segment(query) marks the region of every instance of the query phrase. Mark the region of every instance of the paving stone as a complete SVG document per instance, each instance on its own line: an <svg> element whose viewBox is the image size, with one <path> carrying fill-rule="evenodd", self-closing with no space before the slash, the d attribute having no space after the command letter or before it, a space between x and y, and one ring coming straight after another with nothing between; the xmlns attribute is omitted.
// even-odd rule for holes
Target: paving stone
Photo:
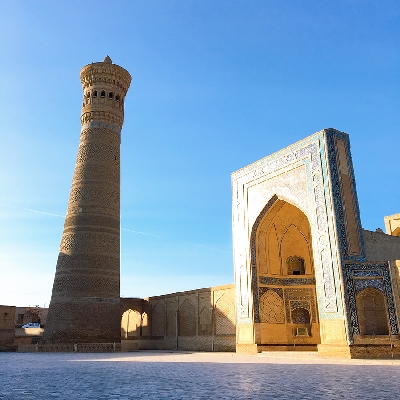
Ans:
<svg viewBox="0 0 400 400"><path fill-rule="evenodd" d="M0 399L268 399L396 399L400 390L400 360L330 360L318 359L311 355L307 357L298 357L288 354L261 354L253 356L239 356L233 353L191 353L139 352L126 354L116 353L105 354L59 353L1 353L0 358Z"/></svg>

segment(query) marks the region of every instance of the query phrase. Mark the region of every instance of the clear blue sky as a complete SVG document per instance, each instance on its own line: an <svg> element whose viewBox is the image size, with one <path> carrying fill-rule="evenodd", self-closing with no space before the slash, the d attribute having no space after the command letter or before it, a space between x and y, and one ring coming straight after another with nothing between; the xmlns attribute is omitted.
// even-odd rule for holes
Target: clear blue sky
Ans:
<svg viewBox="0 0 400 400"><path fill-rule="evenodd" d="M0 119L1 123L0 192L0 304L48 306L79 140L82 91L78 73L85 64L102 60L106 54L132 74L132 83L126 100L125 121L122 133L121 296L148 296L233 282L231 231L231 198L230 173L324 128L333 127L350 134L362 221L365 229L383 228L383 216L400 212L399 158L400 50L400 1L213 0L105 1L63 2L47 1L0 1Z"/></svg>

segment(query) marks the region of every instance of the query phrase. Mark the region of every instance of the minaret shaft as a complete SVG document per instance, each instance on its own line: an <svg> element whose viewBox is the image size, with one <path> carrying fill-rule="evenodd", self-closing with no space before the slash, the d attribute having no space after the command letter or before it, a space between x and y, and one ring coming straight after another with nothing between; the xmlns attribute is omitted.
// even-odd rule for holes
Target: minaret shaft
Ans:
<svg viewBox="0 0 400 400"><path fill-rule="evenodd" d="M44 343L99 343L120 341L120 319L119 312L120 290L120 137L124 114L123 108L125 96L130 85L131 77L127 71L113 63L107 56L102 63L89 64L81 70L81 81L84 94L81 118L82 125L78 152L61 242L49 311L44 336Z"/></svg>

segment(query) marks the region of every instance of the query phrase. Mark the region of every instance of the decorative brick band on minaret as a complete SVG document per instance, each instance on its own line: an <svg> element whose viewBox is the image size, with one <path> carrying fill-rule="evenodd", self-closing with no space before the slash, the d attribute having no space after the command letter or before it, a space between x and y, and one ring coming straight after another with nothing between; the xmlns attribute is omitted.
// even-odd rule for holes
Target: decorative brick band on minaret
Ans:
<svg viewBox="0 0 400 400"><path fill-rule="evenodd" d="M120 317L119 312L120 290L120 152L121 132L124 116L124 102L131 80L130 74L120 66L113 64L108 56L101 62L89 64L81 70L80 75L84 96L81 117L81 130L80 141L56 270L48 316L43 339L45 344L72 343L91 343L120 342Z"/></svg>

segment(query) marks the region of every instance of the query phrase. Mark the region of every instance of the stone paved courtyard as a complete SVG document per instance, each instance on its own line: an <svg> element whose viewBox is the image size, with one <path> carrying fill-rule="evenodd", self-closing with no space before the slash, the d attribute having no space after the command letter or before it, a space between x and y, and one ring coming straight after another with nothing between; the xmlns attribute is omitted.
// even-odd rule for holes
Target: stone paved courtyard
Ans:
<svg viewBox="0 0 400 400"><path fill-rule="evenodd" d="M275 399L397 399L400 395L400 360L331 360L319 359L316 354L306 353L265 353L254 356L246 356L229 353L178 353L141 351L136 353L109 354L31 353L0 353L0 399Z"/></svg>

